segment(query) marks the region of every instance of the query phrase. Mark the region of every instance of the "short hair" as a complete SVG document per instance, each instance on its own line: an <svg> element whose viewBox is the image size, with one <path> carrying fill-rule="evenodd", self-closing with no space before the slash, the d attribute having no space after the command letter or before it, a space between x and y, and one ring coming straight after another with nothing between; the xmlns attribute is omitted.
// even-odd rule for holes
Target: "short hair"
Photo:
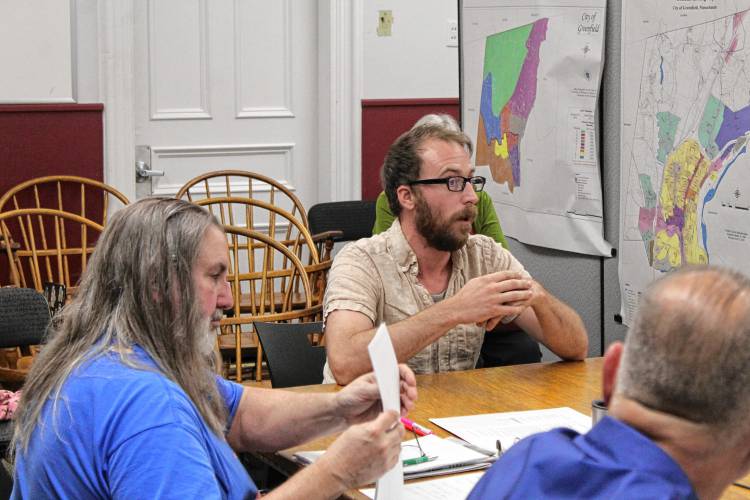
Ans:
<svg viewBox="0 0 750 500"><path fill-rule="evenodd" d="M427 114L420 118L412 127L412 129L423 125L431 125L442 126L443 128L457 132L461 132L461 128L453 116L446 114Z"/></svg>
<svg viewBox="0 0 750 500"><path fill-rule="evenodd" d="M385 158L381 171L381 180L391 211L396 218L401 214L401 207L396 192L398 187L418 179L422 162L420 154L422 144L428 139L435 139L455 143L463 147L471 156L473 149L471 139L461 131L456 122L449 115L439 115L431 114L423 117L408 131L404 133L391 145Z"/></svg>
<svg viewBox="0 0 750 500"><path fill-rule="evenodd" d="M650 408L713 427L717 431L745 428L750 407L750 280L738 272L718 267L697 266L683 268L654 283L643 295L634 322L627 335L616 391Z"/></svg>

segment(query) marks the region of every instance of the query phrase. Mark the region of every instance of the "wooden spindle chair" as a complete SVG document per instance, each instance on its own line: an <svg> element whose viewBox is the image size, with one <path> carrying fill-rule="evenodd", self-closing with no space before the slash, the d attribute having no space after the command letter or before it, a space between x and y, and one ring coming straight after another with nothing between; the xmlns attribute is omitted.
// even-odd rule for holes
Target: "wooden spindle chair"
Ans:
<svg viewBox="0 0 750 500"><path fill-rule="evenodd" d="M235 380L242 382L242 348L255 348L255 380L262 380L262 350L252 326L253 321L311 321L320 315L322 305L313 305L313 293L304 264L287 246L265 234L242 227L224 225L228 239L230 267L228 277L234 299L232 316L221 319L222 335L219 340L219 346L223 353L229 349L234 348ZM225 363L226 371L228 375L232 363Z"/></svg>

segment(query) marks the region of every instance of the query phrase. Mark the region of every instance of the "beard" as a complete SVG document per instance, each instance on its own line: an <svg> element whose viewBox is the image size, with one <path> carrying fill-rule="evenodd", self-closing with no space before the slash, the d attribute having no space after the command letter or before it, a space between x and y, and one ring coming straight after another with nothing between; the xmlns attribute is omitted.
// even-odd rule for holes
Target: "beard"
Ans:
<svg viewBox="0 0 750 500"><path fill-rule="evenodd" d="M454 252L463 247L468 239L470 230L452 232L451 227L454 222L461 220L467 221L473 223L476 216L476 207L473 205L467 205L464 209L447 219L442 219L435 215L421 195L415 197L416 208L415 221L417 230L430 246L440 251Z"/></svg>
<svg viewBox="0 0 750 500"><path fill-rule="evenodd" d="M211 326L211 322L220 320L223 316L223 310L217 309L213 315L205 320L205 323L202 324L201 333L199 336L198 350L201 355L207 357L212 357L217 337L220 328Z"/></svg>

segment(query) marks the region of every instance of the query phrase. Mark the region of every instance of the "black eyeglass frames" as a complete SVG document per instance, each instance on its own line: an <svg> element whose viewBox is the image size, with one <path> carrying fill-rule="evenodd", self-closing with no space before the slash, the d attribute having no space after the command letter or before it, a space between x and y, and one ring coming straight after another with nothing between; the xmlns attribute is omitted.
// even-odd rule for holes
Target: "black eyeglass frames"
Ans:
<svg viewBox="0 0 750 500"><path fill-rule="evenodd" d="M445 184L450 192L461 192L464 190L466 183L470 183L475 192L481 192L485 186L486 178L482 176L462 177L464 176L453 176L445 178L423 179L408 182L408 185L425 184Z"/></svg>

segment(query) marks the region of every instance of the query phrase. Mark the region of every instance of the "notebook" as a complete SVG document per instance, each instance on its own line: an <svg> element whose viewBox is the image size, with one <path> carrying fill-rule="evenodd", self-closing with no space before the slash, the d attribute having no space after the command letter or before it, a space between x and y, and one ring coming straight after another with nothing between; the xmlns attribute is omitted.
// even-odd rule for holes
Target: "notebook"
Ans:
<svg viewBox="0 0 750 500"><path fill-rule="evenodd" d="M435 435L428 435L419 438L419 444L424 452L429 457L436 457L432 460L414 465L407 465L403 466L404 479L407 480L473 470L488 468L498 458L493 454L483 453L463 445L456 441L441 438ZM415 439L402 442L401 460L419 457L421 453ZM294 459L302 464L309 465L320 457L325 451L302 451L294 454Z"/></svg>

